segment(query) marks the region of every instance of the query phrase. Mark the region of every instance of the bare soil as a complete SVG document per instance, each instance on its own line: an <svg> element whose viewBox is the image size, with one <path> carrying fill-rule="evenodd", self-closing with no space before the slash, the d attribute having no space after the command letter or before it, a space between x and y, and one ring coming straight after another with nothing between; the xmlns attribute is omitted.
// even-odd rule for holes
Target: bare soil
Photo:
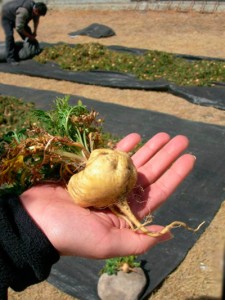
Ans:
<svg viewBox="0 0 225 300"><path fill-rule="evenodd" d="M118 45L130 47L160 50L169 52L211 57L225 58L225 12L209 13L166 11L128 11L50 10L47 16L41 19L38 35L39 41L51 43L61 42L76 43L97 42L107 45ZM169 276L158 290L149 299L172 299L176 300L201 299L221 299L223 255L225 240L225 217L225 205L223 205L208 228L188 254L180 266ZM220 125L225 125L225 112L214 108L195 105L181 98L166 93L116 89L84 85L61 81L49 80L26 76L1 73L0 82L17 86L57 91L61 93L86 97L110 103L117 103L122 105L156 111L173 115L185 119ZM9 300L21 299L26 300L43 299L66 300L74 299L58 290L46 282L29 288L21 293L9 292ZM73 39L67 33L87 27L93 23L99 23L109 26L116 32L115 36L109 38L95 39L85 36L80 36ZM4 40L3 32L0 28L0 41Z"/></svg>

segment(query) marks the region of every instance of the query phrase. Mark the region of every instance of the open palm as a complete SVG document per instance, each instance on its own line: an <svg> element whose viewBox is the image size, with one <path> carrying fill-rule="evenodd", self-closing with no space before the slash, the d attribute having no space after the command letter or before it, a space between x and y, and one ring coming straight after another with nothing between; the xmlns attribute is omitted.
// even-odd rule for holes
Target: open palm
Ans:
<svg viewBox="0 0 225 300"><path fill-rule="evenodd" d="M161 241L167 240L171 238L170 232L156 238L150 237L142 233L132 231L128 226L124 220L117 217L108 209L101 210L85 209L74 204L70 196L63 186L45 184L33 187L22 194L20 198L24 207L33 220L45 234L53 245L61 255L70 255L101 259L118 256L124 256L133 254L137 255L146 251ZM188 139L184 136L177 136L171 139L169 135L165 133L158 133L152 138L131 157L138 171L138 179L137 186L142 189L140 193L136 188L129 200L133 212L139 219L143 219L147 215L161 205L174 191L194 167L195 157L189 154L185 154L181 155L188 146ZM140 136L134 133L127 136L116 145L118 149L128 152L132 150L140 141ZM163 226L152 225L148 228L153 231L160 231Z"/></svg>

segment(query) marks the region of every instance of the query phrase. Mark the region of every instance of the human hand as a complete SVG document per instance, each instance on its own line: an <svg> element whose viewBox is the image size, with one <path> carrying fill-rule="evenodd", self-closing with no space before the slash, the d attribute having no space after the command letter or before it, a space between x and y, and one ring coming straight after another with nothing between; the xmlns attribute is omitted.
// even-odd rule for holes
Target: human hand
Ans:
<svg viewBox="0 0 225 300"><path fill-rule="evenodd" d="M146 235L142 233L132 231L128 226L124 220L117 217L108 209L101 210L85 209L74 204L66 189L63 186L44 184L33 187L22 194L20 198L24 207L33 220L37 225L45 234L53 245L61 255L70 255L100 259L118 256L137 255L145 252L159 242L172 238L169 232L159 237L155 238ZM189 154L180 155L188 146L188 139L183 136L177 136L172 139L165 133L159 133L154 136L140 149L132 156L133 161L138 171L138 186L141 186L143 191L137 200L134 192L129 201L133 212L139 219L143 218L162 204L174 191L194 167L195 157ZM140 141L140 136L135 133L129 135L118 143L117 148L127 152L131 151ZM152 225L147 228L152 231L159 231L164 227L156 225Z"/></svg>
<svg viewBox="0 0 225 300"><path fill-rule="evenodd" d="M37 43L36 34L25 33L27 34L25 35L27 40L34 43Z"/></svg>

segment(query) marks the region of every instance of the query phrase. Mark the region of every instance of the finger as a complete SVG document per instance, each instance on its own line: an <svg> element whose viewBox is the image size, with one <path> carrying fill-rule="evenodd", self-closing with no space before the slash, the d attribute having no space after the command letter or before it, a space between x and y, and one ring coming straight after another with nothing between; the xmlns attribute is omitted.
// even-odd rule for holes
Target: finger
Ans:
<svg viewBox="0 0 225 300"><path fill-rule="evenodd" d="M150 184L154 183L170 166L183 152L188 146L189 142L187 138L187 137L180 135L175 137L171 140L152 157L148 162L138 169L139 176L138 183L139 184L144 188Z"/></svg>
<svg viewBox="0 0 225 300"><path fill-rule="evenodd" d="M132 156L132 159L136 167L137 168L141 166L147 162L150 158L154 156L156 152L160 150L170 139L170 136L166 133L162 132L155 135L142 147Z"/></svg>
<svg viewBox="0 0 225 300"><path fill-rule="evenodd" d="M131 133L118 142L116 146L116 149L121 150L127 152L131 151L141 140L141 138L139 134L135 133Z"/></svg>
<svg viewBox="0 0 225 300"><path fill-rule="evenodd" d="M138 214L140 218L142 218L150 213L156 209L166 201L169 196L171 196L180 184L189 174L192 170L194 166L196 160L195 156L189 154L185 154L179 158L158 180L149 187L144 190L144 199L147 199L142 204L142 209L139 204L134 201L133 205L139 208Z"/></svg>
<svg viewBox="0 0 225 300"><path fill-rule="evenodd" d="M105 258L134 255L138 255L143 253L150 249L159 243L172 239L172 233L168 232L158 237L151 237L143 233L139 233L135 232L130 229L126 228L122 229L117 229L113 228L115 229L109 233L107 237L108 237L109 241L104 243L105 247L102 244L99 250L98 248L98 256L103 256L101 257ZM161 226L154 225L146 227L153 232L159 232L164 228Z"/></svg>

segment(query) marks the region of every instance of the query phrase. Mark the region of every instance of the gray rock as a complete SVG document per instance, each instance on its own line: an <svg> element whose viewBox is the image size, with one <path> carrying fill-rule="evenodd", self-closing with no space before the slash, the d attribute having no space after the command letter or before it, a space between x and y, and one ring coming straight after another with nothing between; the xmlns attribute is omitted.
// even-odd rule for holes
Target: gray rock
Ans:
<svg viewBox="0 0 225 300"><path fill-rule="evenodd" d="M115 275L109 275L105 273L100 276L98 283L98 294L101 300L137 300L143 291L147 281L144 272L141 268L134 268L134 271L127 273L120 271Z"/></svg>

